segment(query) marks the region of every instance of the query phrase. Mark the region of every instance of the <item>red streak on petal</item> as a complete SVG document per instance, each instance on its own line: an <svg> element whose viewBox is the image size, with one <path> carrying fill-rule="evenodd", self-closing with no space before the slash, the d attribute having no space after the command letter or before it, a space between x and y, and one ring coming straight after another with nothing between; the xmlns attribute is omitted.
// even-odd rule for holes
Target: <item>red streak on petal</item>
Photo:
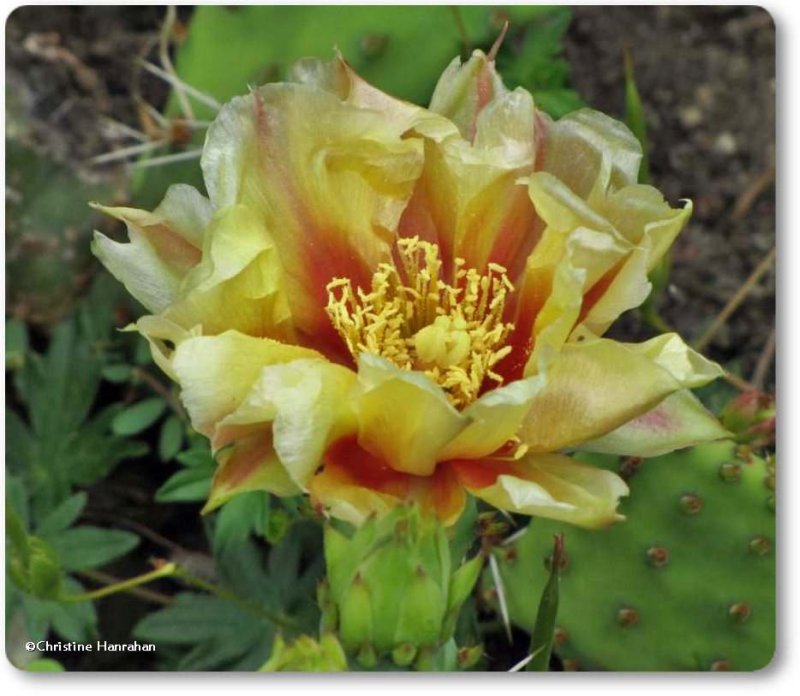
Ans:
<svg viewBox="0 0 800 696"><path fill-rule="evenodd" d="M234 489L244 483L255 474L264 460L272 454L272 440L271 433L267 432L238 442L229 458L219 470L214 479L214 488Z"/></svg>
<svg viewBox="0 0 800 696"><path fill-rule="evenodd" d="M479 460L453 460L446 463L452 469L463 486L473 490L485 488L494 484L500 475L513 475L515 471L512 463L500 460L483 459Z"/></svg>
<svg viewBox="0 0 800 696"><path fill-rule="evenodd" d="M141 228L141 232L155 248L159 256L170 265L183 271L187 271L199 263L201 259L201 250L189 242L174 231L166 224L162 224Z"/></svg>
<svg viewBox="0 0 800 696"><path fill-rule="evenodd" d="M352 435L338 440L329 447L324 457L325 465L334 467L346 475L352 484L403 497L409 492L412 478L419 478L393 470L386 462L363 449L358 443L356 436Z"/></svg>
<svg viewBox="0 0 800 696"><path fill-rule="evenodd" d="M575 325L578 326L583 322L590 311L605 293L620 271L626 259L622 259L596 281L594 285L585 293L582 303L580 313Z"/></svg>
<svg viewBox="0 0 800 696"><path fill-rule="evenodd" d="M431 476L426 477L407 474L393 470L384 461L361 448L356 437L351 435L338 440L329 447L324 457L326 469L331 468L336 478L351 485L367 488L405 500L415 500L426 509L435 511L442 520L453 520L463 508L465 501L463 488L454 470L446 465L440 465Z"/></svg>

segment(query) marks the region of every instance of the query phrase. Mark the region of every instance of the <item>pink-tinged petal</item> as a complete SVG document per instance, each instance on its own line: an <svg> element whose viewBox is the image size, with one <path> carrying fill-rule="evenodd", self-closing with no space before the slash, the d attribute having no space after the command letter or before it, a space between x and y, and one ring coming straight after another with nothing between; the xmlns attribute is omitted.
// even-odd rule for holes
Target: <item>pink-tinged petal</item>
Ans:
<svg viewBox="0 0 800 696"><path fill-rule="evenodd" d="M546 385L534 398L519 433L521 440L535 452L548 452L579 445L588 440L593 440L644 414L672 393L704 384L720 374L719 368L707 361L683 344L677 336L671 334L640 344L626 344L604 339L588 338L582 343L568 344L551 359L544 372Z"/></svg>
<svg viewBox="0 0 800 696"><path fill-rule="evenodd" d="M364 352L359 359L358 377L360 392L352 401L358 424L358 441L360 446L398 472L427 476L433 474L442 449L469 425L470 421L467 416L458 412L448 400L443 391L424 374L400 369L384 359Z"/></svg>
<svg viewBox="0 0 800 696"><path fill-rule="evenodd" d="M203 513L208 513L219 507L238 494L254 491L263 491L284 497L298 494L302 491L290 478L273 448L271 433L267 430L242 439L217 455L219 466L214 476L210 494L207 502L203 509Z"/></svg>
<svg viewBox="0 0 800 696"><path fill-rule="evenodd" d="M431 111L443 115L457 125L463 138L470 142L475 139L478 127L478 119L483 110L494 100L505 96L508 91L495 69L494 62L481 51L475 50L467 62L462 64L459 57L454 58L442 74L434 90L429 107Z"/></svg>
<svg viewBox="0 0 800 696"><path fill-rule="evenodd" d="M576 195L592 204L608 192L636 183L642 156L641 147L637 139L624 124L600 112L590 109L580 109L552 123L547 132L547 140L542 170L553 175L569 187Z"/></svg>
<svg viewBox="0 0 800 696"><path fill-rule="evenodd" d="M691 392L683 390L669 396L654 408L600 438L581 444L579 450L586 451L631 456L652 457L707 442L732 437L715 416L709 412Z"/></svg>
<svg viewBox="0 0 800 696"><path fill-rule="evenodd" d="M528 455L517 461L487 459L478 461L462 460L447 463L453 468L462 484L474 495L501 509L517 513L564 521L581 526L593 528L605 526L623 518L617 511L619 498L628 494L627 485L615 473L578 462L560 454Z"/></svg>
<svg viewBox="0 0 800 696"><path fill-rule="evenodd" d="M152 213L132 208L108 207L94 204L95 208L126 223L131 243L116 242L96 231L93 246L94 253L115 277L123 283L130 293L150 311L161 312L175 299L184 276L200 261L203 233L210 220L212 212L209 201L190 186L176 185L170 188L161 204Z"/></svg>

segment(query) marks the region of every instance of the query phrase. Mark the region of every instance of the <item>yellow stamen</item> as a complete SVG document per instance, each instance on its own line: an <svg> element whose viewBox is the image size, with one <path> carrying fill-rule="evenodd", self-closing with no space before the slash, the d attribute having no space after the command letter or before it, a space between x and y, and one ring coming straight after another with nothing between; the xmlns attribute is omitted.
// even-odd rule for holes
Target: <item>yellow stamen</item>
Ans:
<svg viewBox="0 0 800 696"><path fill-rule="evenodd" d="M423 371L444 388L450 399L457 407L464 407L476 398L486 377L500 385L502 378L491 369L512 350L504 344L514 325L502 321L507 294L514 289L503 267L490 263L484 276L474 269L465 269L464 259L456 259L452 286L442 279L442 266L438 246L415 237L398 240L399 269L394 264L382 263L373 275L370 292L353 289L350 279L336 278L327 286L328 296L327 313L352 355L367 352L384 357L403 369Z"/></svg>

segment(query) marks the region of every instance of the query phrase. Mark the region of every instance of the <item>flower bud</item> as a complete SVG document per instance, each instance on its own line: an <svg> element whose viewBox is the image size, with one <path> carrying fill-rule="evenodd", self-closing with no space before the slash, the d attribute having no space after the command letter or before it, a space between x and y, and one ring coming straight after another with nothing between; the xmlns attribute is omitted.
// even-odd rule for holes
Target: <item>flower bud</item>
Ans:
<svg viewBox="0 0 800 696"><path fill-rule="evenodd" d="M338 610L338 636L347 652L364 659L389 655L400 666L407 666L422 652L433 653L452 637L459 610L476 583L482 564L482 558L473 559L452 573L449 544L442 523L433 515L424 515L417 505L400 505L381 518L372 517L349 537L330 526L325 531L325 548L331 601Z"/></svg>
<svg viewBox="0 0 800 696"><path fill-rule="evenodd" d="M275 640L269 661L262 666L260 671L265 672L335 672L347 670L347 660L340 644L334 636L328 634L322 636L319 642L308 636L302 635L290 644L286 644L282 637L278 636Z"/></svg>

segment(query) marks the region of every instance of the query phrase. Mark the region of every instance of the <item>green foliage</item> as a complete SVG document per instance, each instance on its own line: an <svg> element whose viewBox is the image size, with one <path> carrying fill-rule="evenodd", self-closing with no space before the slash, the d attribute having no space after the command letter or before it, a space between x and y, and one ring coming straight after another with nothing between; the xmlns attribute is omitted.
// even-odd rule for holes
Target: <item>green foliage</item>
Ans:
<svg viewBox="0 0 800 696"><path fill-rule="evenodd" d="M554 538L553 551L550 556L549 566L549 575L540 599L536 618L533 627L530 653L531 659L526 668L527 671L548 671L555 635L556 621L559 601L560 567L564 557L563 536L557 535Z"/></svg>
<svg viewBox="0 0 800 696"><path fill-rule="evenodd" d="M216 469L216 463L211 453L208 442L204 439L198 437L193 439L192 448L177 455L177 460L183 467L170 477L158 490L155 495L155 499L159 502L196 502L205 501L208 497L213 476Z"/></svg>
<svg viewBox="0 0 800 696"><path fill-rule="evenodd" d="M73 485L90 485L106 475L119 461L143 454L147 449L142 443L115 436L110 432L110 423L120 408L117 404L101 410L95 415L89 415L100 387L103 356L80 329L78 319L73 317L56 328L46 353L29 352L26 361L14 374L16 391L26 418L16 411L7 408L6 415L7 443L7 470L20 479L26 490L32 493L33 515L37 518L47 514L69 496Z"/></svg>
<svg viewBox="0 0 800 696"><path fill-rule="evenodd" d="M300 636L295 642L288 644L278 635L273 646L271 659L259 670L265 672L338 672L347 670L347 661L342 647L333 635L325 634L318 642L309 636Z"/></svg>
<svg viewBox="0 0 800 696"><path fill-rule="evenodd" d="M605 531L586 531L534 519L528 532L514 546L497 552L512 621L530 631L535 617L535 605L529 601L531 587L543 587L552 532L564 532L568 557L563 572L558 620L562 642L557 652L579 668L619 670L755 670L764 667L772 658L775 636L775 583L773 474L762 459L739 460L731 443L716 443L648 460L630 479L631 495L622 508L627 520ZM616 467L614 457L595 456L591 459L602 466Z"/></svg>
<svg viewBox="0 0 800 696"><path fill-rule="evenodd" d="M191 592L178 594L174 604L148 615L136 626L134 634L137 639L173 648L172 658L162 667L173 670L254 670L263 665L269 656L276 628L269 615L276 613L291 617L291 628L283 628L284 634L312 632L318 620L318 614L313 602L314 588L322 573L319 532L315 525L297 525L282 544L267 550L251 538L238 538L237 542L217 547L215 556L221 594L213 596Z"/></svg>
<svg viewBox="0 0 800 696"><path fill-rule="evenodd" d="M117 435L126 436L139 434L155 423L166 409L166 403L162 398L154 397L140 401L123 410L115 416L111 424L112 431Z"/></svg>
<svg viewBox="0 0 800 696"><path fill-rule="evenodd" d="M25 665L26 671L35 672L61 672L65 671L63 665L55 660L44 658L32 660Z"/></svg>
<svg viewBox="0 0 800 696"><path fill-rule="evenodd" d="M518 24L512 22L508 36L497 58L498 70L509 87L522 86L533 93L537 107L557 118L586 105L577 93L569 87L569 65L562 55L565 35L571 19L571 9L566 6L549 7L545 7L528 21Z"/></svg>

